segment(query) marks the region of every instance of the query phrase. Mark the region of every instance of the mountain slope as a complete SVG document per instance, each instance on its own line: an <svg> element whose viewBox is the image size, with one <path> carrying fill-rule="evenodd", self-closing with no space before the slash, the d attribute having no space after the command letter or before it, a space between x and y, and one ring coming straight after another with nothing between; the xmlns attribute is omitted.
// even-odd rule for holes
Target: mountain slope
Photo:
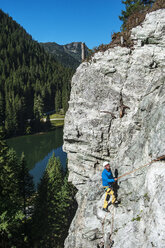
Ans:
<svg viewBox="0 0 165 248"><path fill-rule="evenodd" d="M70 67L76 69L79 65L81 62L81 42L73 42L69 44L64 45L60 45L54 42L49 42L45 43L40 43L45 49L47 51L53 55L56 59L58 61L65 66ZM86 56L89 54L87 46L85 46L85 50Z"/></svg>
<svg viewBox="0 0 165 248"><path fill-rule="evenodd" d="M28 132L32 129L38 131L39 127L39 123L38 122L43 113L52 110L56 108L57 112L62 107L66 112L69 97L70 87L70 82L73 72L71 69L64 67L60 64L40 46L40 44L33 40L31 36L18 24L10 17L1 10L0 11L0 125L4 126L8 135L22 134ZM29 120L36 120L36 123L29 123Z"/></svg>

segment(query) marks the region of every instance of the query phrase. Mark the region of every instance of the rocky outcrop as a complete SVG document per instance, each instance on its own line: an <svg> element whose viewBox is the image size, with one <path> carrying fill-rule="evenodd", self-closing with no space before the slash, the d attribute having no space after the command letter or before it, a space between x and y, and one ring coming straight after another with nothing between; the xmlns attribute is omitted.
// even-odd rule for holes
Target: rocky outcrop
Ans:
<svg viewBox="0 0 165 248"><path fill-rule="evenodd" d="M66 53L70 54L73 57L78 61L81 63L82 59L82 48L81 46L82 42L74 42L64 45L63 46L64 49ZM84 48L85 52L85 57L87 57L89 53L89 50L87 46L85 44Z"/></svg>
<svg viewBox="0 0 165 248"><path fill-rule="evenodd" d="M118 182L118 198L121 202L117 208L110 206L110 213L106 213L101 210L104 198L104 192L101 185L102 162L109 159L114 175L119 176L136 168L160 156L165 155L165 8L148 14L142 25L133 29L131 37L135 44L133 49L118 47L110 49L103 53L96 53L90 62L81 63L72 80L72 88L68 111L66 115L64 131L64 148L68 155L68 163L70 174L69 178L78 189L77 197L78 209L70 228L68 237L65 242L65 248L87 248L102 247L101 242L104 243L104 247L112 247L112 239L114 248L136 248L165 247L165 161L155 162L150 166L122 178Z"/></svg>
<svg viewBox="0 0 165 248"><path fill-rule="evenodd" d="M82 42L74 42L64 45L60 45L54 42L48 42L46 43L40 43L44 48L44 49L55 57L55 59L63 65L67 67L72 67L70 68L76 69L80 64L82 60L81 54L82 56L82 51L81 46ZM89 53L89 50L87 46L85 44L85 57L87 57Z"/></svg>

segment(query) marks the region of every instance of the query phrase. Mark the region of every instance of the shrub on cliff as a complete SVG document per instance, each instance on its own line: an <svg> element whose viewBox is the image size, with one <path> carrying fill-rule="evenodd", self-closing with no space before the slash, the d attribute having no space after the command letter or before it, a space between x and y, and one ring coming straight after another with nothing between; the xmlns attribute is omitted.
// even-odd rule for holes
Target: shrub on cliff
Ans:
<svg viewBox="0 0 165 248"><path fill-rule="evenodd" d="M123 20L122 29L123 30L127 30L127 23L130 16L137 12L142 12L140 13L144 12L144 11L149 9L155 1L155 0L125 0L125 1L123 0L122 3L125 4L125 10L122 10L121 16L119 16L119 18L122 22Z"/></svg>
<svg viewBox="0 0 165 248"><path fill-rule="evenodd" d="M105 52L107 49L112 48L117 46L133 48L133 42L130 38L131 33L131 29L141 24L144 20L146 16L146 14L159 9L165 8L165 1L163 0L133 0L135 1L129 0L125 0L127 1L121 1L126 5L126 9L122 11L122 15L118 17L123 21L123 24L121 28L122 31L117 33L113 33L112 36L112 41L108 44L102 44L92 50L91 54L87 57L86 61L89 61L94 54L101 51L101 52Z"/></svg>

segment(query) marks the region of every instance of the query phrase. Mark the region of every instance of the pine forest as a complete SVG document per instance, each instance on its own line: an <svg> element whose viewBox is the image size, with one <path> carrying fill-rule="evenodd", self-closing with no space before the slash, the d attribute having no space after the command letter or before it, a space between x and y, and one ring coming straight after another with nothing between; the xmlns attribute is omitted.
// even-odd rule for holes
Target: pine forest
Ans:
<svg viewBox="0 0 165 248"><path fill-rule="evenodd" d="M73 73L72 69L63 66L59 63L49 54L45 50L38 42L34 41L30 35L18 24L10 17L1 10L0 11L0 125L4 128L6 137L9 137L17 135L40 131L42 128L41 118L44 113L54 110L58 113L61 108L65 113L68 107L68 103L70 91L70 83Z"/></svg>

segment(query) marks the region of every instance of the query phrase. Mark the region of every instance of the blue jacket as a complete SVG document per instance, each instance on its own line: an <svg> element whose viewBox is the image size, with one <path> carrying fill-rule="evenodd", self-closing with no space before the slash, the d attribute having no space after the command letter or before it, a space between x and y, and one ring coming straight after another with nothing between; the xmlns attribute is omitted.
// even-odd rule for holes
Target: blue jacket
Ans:
<svg viewBox="0 0 165 248"><path fill-rule="evenodd" d="M115 182L114 178L110 169L110 171L107 171L105 168L102 173L102 182L103 186L110 186L111 187L113 183L114 182Z"/></svg>

